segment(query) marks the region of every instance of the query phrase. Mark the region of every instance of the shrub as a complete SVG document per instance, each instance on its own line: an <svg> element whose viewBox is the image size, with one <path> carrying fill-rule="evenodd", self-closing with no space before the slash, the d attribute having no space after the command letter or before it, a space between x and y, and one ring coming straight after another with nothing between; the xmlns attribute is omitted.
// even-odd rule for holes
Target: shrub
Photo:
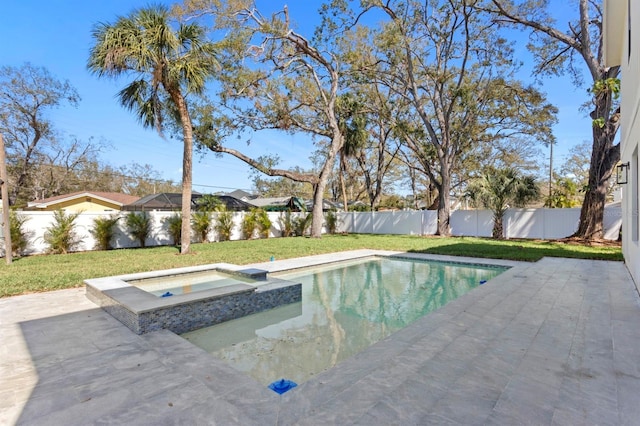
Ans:
<svg viewBox="0 0 640 426"><path fill-rule="evenodd" d="M80 214L80 212L65 214L65 212L61 210L56 210L54 213L54 222L51 226L47 228L43 236L44 240L49 246L47 252L55 254L65 254L75 249L78 244L82 241L78 236L75 231L76 226L75 221Z"/></svg>
<svg viewBox="0 0 640 426"><path fill-rule="evenodd" d="M13 256L21 256L26 250L30 241L29 233L25 231L23 227L29 218L24 216L18 215L15 211L11 210L9 219L10 225L11 248Z"/></svg>
<svg viewBox="0 0 640 426"><path fill-rule="evenodd" d="M256 209L252 209L252 210L244 215L242 221L241 225L242 239L252 239L257 226L256 212L255 214Z"/></svg>
<svg viewBox="0 0 640 426"><path fill-rule="evenodd" d="M234 225L233 216L233 212L227 210L225 206L223 205L216 208L217 216L216 224L214 228L218 235L218 241L226 241L230 239Z"/></svg>
<svg viewBox="0 0 640 426"><path fill-rule="evenodd" d="M248 239L252 239L257 231L261 238L268 238L272 223L266 211L260 208L254 208L243 217L242 225L242 230L243 238Z"/></svg>
<svg viewBox="0 0 640 426"><path fill-rule="evenodd" d="M174 245L180 245L181 241L182 223L182 218L181 214L177 213L173 215L165 218L161 221L167 226L168 235L172 238Z"/></svg>
<svg viewBox="0 0 640 426"><path fill-rule="evenodd" d="M294 227L291 212L290 210L286 210L283 218L282 214L278 220L281 228L282 237L289 237L293 235L293 229Z"/></svg>
<svg viewBox="0 0 640 426"><path fill-rule="evenodd" d="M201 242L207 242L207 237L212 227L213 223L211 215L209 211L200 211L193 214L192 219L192 226L195 233Z"/></svg>
<svg viewBox="0 0 640 426"><path fill-rule="evenodd" d="M111 242L115 234L115 227L120 217L116 215L112 215L108 217L99 217L93 220L93 228L89 231L95 240L95 250L109 250L113 248Z"/></svg>
<svg viewBox="0 0 640 426"><path fill-rule="evenodd" d="M293 227L297 236L304 236L307 232L311 224L312 220L312 213L308 213L308 214L296 217L293 221Z"/></svg>
<svg viewBox="0 0 640 426"><path fill-rule="evenodd" d="M256 209L255 215L256 217L256 222L259 233L262 238L268 238L272 226L272 222L269 218L268 213L263 209Z"/></svg>
<svg viewBox="0 0 640 426"><path fill-rule="evenodd" d="M338 220L336 212L332 211L328 211L326 215L326 224L327 230L329 234L335 234Z"/></svg>
<svg viewBox="0 0 640 426"><path fill-rule="evenodd" d="M151 229L151 220L149 216L146 212L139 213L131 212L126 217L126 224L128 231L134 239L138 241L141 247L145 247L145 242L150 233Z"/></svg>

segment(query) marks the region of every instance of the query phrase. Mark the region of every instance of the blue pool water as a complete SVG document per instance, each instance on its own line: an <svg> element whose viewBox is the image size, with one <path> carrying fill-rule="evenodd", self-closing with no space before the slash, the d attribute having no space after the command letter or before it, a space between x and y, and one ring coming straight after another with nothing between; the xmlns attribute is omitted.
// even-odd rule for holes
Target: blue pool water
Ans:
<svg viewBox="0 0 640 426"><path fill-rule="evenodd" d="M302 302L285 306L184 334L184 338L265 384L284 378L300 383L353 355L501 273L507 269L500 267L392 258L375 258L277 274L278 277L302 283Z"/></svg>
<svg viewBox="0 0 640 426"><path fill-rule="evenodd" d="M234 276L213 270L215 271L210 271L192 272L181 274L134 280L127 281L128 283L157 296L160 297L167 293L174 295L188 294L194 292L237 284L246 283L254 284L256 280L239 276Z"/></svg>

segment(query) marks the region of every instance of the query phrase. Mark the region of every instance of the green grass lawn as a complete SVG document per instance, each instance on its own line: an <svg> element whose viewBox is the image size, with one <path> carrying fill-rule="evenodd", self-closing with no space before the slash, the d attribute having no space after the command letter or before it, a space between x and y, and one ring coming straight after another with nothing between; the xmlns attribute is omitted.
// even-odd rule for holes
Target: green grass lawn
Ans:
<svg viewBox="0 0 640 426"><path fill-rule="evenodd" d="M327 235L319 239L297 237L199 244L192 244L193 255L179 255L176 247L163 247L86 252L63 255L43 255L18 258L9 266L2 259L0 266L0 297L82 286L84 279L146 271L222 262L244 264L268 261L272 257L282 259L363 248L478 257L531 261L536 261L545 256L622 261L621 247L613 246L588 246L545 241L519 240L498 241L489 239L464 237L443 238L437 237L375 235Z"/></svg>

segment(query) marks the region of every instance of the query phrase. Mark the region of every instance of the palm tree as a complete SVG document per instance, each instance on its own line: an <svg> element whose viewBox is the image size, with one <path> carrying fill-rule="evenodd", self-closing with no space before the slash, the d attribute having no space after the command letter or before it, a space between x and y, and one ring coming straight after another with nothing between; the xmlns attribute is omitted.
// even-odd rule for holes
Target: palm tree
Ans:
<svg viewBox="0 0 640 426"><path fill-rule="evenodd" d="M183 155L181 253L189 253L191 230L191 215L193 127L186 100L186 96L192 93L199 94L204 90L207 79L212 76L217 64L214 56L215 45L205 40L205 29L197 24L179 24L176 29L169 23L169 10L163 6L154 6L133 11L128 17L121 17L113 24L97 24L92 33L95 44L91 49L87 69L101 77L105 76L114 78L130 74L136 79L118 93L121 104L128 109L136 112L141 123L146 127L155 127L162 136L165 119L172 121L182 130L184 147Z"/></svg>
<svg viewBox="0 0 640 426"><path fill-rule="evenodd" d="M339 178L343 200L344 212L348 212L348 201L344 176L349 174L349 170L348 159L356 156L366 143L368 138L367 125L367 120L363 113L364 107L360 101L354 98L351 94L348 93L338 98L338 108L339 112L340 128L344 135L344 143L338 152L340 165L339 168Z"/></svg>
<svg viewBox="0 0 640 426"><path fill-rule="evenodd" d="M520 207L522 207L527 203L540 197L539 188L533 176L522 176L516 169L510 168L497 169L493 168L489 168L483 175L471 183L467 189L466 196L471 199L474 204L483 206L493 212L493 218L494 222L492 234L493 238L500 239L504 238L503 229L503 217L510 204Z"/></svg>

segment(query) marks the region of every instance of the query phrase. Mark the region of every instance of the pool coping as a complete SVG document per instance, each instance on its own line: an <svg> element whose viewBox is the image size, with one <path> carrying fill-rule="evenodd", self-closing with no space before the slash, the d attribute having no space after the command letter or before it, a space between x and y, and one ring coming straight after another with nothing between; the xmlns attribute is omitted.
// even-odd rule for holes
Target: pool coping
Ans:
<svg viewBox="0 0 640 426"><path fill-rule="evenodd" d="M272 261L245 265L248 268L255 268L264 270L270 273L276 273L291 270L300 269L362 258L379 256L411 259L420 260L429 260L457 264L504 267L512 267L530 264L530 262L517 261L498 259L442 255L424 253L384 250L361 249L356 250L315 255L280 260L276 262Z"/></svg>

